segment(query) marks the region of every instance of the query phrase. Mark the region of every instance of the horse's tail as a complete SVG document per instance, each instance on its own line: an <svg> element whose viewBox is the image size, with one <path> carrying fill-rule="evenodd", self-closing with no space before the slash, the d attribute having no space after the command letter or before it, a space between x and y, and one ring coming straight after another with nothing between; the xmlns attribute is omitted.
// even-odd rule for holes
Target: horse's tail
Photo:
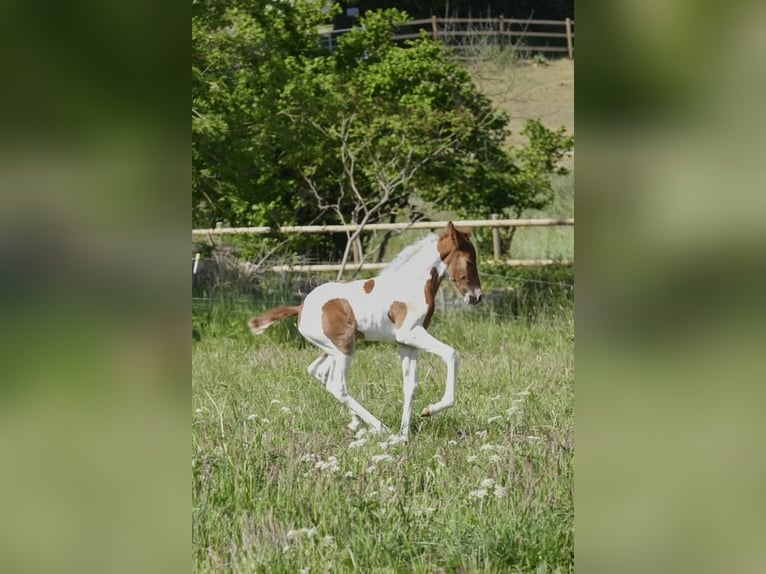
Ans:
<svg viewBox="0 0 766 574"><path fill-rule="evenodd" d="M282 306L274 308L259 316L252 317L248 322L251 331L255 334L261 334L270 326L286 317L298 314L302 311L302 304L297 306Z"/></svg>

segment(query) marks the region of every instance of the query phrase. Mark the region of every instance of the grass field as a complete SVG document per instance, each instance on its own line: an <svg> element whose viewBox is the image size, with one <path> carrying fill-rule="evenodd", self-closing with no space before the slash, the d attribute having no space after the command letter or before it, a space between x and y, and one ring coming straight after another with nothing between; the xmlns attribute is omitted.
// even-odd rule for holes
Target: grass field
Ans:
<svg viewBox="0 0 766 574"><path fill-rule="evenodd" d="M193 408L192 453L193 551L195 572L569 572L573 567L573 311L565 307L530 320L512 320L490 307L479 310L454 310L436 315L430 332L460 352L456 406L429 419L415 418L409 443L387 444L388 436L348 430L349 413L306 373L306 366L318 353L302 342L294 321L289 319L258 338L246 332L247 311L237 318L221 314L241 326L227 336L203 336L193 349ZM350 392L391 428L397 428L401 417L401 370L394 345L366 344L358 348L349 378ZM441 398L446 370L438 358L420 353L420 388L414 411Z"/></svg>

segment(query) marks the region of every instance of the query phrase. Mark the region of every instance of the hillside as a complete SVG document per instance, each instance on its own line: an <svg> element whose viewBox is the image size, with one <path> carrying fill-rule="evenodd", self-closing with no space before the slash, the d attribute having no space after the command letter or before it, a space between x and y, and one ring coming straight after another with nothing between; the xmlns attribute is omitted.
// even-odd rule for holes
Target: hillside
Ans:
<svg viewBox="0 0 766 574"><path fill-rule="evenodd" d="M519 134L527 118L538 118L548 129L557 129L562 126L570 133L574 134L574 60L562 59L541 60L529 59L505 66L486 64L472 69L473 78L479 88L498 106L507 111L511 119L510 125L512 133L510 143L519 144L523 139Z"/></svg>

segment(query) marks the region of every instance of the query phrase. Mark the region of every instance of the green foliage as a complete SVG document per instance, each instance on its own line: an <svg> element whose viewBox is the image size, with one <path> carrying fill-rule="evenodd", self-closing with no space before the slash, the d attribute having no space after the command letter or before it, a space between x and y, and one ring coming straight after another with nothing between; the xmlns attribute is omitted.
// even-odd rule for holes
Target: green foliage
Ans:
<svg viewBox="0 0 766 574"><path fill-rule="evenodd" d="M558 159L573 143L561 132L550 132L537 122L527 126L528 146L510 150L506 144L508 117L478 91L464 68L443 47L426 36L398 45L389 40L396 22L407 20L407 14L397 10L369 12L361 21L362 26L339 38L334 53L322 48L316 28L333 14L333 10L323 11L321 3L302 0L264 5L251 0L193 2L192 43L193 226L212 226L218 220L234 225L264 225L377 221L395 217L417 219L422 200L463 215L485 216L493 212L538 208L550 199L550 179ZM326 255L339 250L347 238L336 235L292 238L290 244ZM275 245L279 238L254 240L253 252Z"/></svg>
<svg viewBox="0 0 766 574"><path fill-rule="evenodd" d="M300 62L323 54L315 26L327 19L319 3L301 0L268 4L251 0L227 2L197 0L192 7L192 223L196 226L212 226L217 220L239 225L306 222L311 219L314 209L298 191L299 174L290 158L292 141L282 136L291 130L291 119L279 113L284 83L305 67Z"/></svg>

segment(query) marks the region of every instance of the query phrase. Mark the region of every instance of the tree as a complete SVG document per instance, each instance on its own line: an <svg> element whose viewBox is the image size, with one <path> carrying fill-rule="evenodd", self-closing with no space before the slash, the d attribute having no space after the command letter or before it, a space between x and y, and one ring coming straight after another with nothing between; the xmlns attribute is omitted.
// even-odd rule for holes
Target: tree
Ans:
<svg viewBox="0 0 766 574"><path fill-rule="evenodd" d="M211 1L193 26L193 184L195 223L221 218L238 225L320 222L366 224L396 217L415 220L423 216L415 201L473 216L542 206L549 199L550 181L557 160L571 145L571 138L535 123L528 125L529 145L511 150L506 144L508 118L477 90L465 68L454 60L447 50L425 35L399 46L390 40L395 23L407 20L407 14L396 10L370 12L361 20L362 26L339 38L335 52L322 49L315 28L325 16L313 1L279 2L265 6L240 0L224 8ZM361 234L349 233L343 242L323 246L325 258L331 249L342 250L344 261ZM300 238L304 250L311 240Z"/></svg>

